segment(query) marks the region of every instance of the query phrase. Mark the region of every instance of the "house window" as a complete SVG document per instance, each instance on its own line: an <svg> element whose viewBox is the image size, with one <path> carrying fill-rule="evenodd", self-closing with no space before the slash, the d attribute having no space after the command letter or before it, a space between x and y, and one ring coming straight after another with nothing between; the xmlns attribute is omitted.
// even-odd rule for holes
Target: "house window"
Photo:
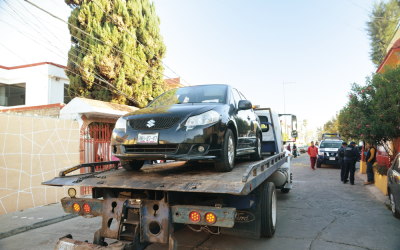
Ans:
<svg viewBox="0 0 400 250"><path fill-rule="evenodd" d="M26 85L25 83L15 84L1 84L0 82L0 106L10 106L25 105Z"/></svg>
<svg viewBox="0 0 400 250"><path fill-rule="evenodd" d="M67 104L71 101L71 99L68 93L68 89L69 85L68 84L64 84L64 103Z"/></svg>

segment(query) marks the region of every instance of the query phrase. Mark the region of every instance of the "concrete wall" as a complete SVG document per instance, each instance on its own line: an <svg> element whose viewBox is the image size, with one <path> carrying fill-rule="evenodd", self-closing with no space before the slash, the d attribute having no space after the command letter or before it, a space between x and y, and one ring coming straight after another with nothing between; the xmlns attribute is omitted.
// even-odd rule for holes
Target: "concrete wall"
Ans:
<svg viewBox="0 0 400 250"><path fill-rule="evenodd" d="M14 115L0 114L0 215L25 209L44 205L57 202L62 198L66 196L67 187L50 187L41 185L41 182L51 179L59 174L59 171L68 167L79 164L79 126L77 122L69 120L63 120L51 118L39 118Z"/></svg>

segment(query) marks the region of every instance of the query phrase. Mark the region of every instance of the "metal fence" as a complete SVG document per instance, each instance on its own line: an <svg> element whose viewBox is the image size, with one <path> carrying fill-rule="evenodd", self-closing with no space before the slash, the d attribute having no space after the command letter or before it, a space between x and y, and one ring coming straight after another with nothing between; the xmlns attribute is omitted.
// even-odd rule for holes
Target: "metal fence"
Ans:
<svg viewBox="0 0 400 250"><path fill-rule="evenodd" d="M86 129L84 135L83 141L84 145L84 163L98 162L107 161L111 161L112 159L111 141L112 125L105 123L91 123ZM87 195L92 193L92 187L81 187L81 195ZM104 165L102 166L95 166L95 172L100 171L106 170L114 165ZM90 167L80 169L82 173L90 173L91 171Z"/></svg>

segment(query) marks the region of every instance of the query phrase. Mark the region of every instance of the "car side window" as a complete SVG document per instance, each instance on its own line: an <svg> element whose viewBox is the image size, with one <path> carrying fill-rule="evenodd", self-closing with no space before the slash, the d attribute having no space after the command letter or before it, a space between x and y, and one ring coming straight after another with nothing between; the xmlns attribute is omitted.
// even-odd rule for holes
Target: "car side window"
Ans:
<svg viewBox="0 0 400 250"><path fill-rule="evenodd" d="M233 96L233 94L231 91L230 96L230 103L228 104L233 105L234 108L238 107L236 106L236 102Z"/></svg>
<svg viewBox="0 0 400 250"><path fill-rule="evenodd" d="M243 100L242 97L241 97L236 89L232 89L233 96L235 100L236 104L236 108L240 100Z"/></svg>

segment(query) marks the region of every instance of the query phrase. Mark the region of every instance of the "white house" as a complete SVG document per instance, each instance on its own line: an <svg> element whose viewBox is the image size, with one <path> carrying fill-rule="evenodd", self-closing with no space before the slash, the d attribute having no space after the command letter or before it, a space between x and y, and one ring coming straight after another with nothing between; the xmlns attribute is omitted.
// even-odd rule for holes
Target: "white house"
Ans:
<svg viewBox="0 0 400 250"><path fill-rule="evenodd" d="M44 105L60 103L67 103L71 100L66 89L69 84L69 80L64 71L65 66L49 62L41 62L32 64L10 67L0 66L0 109L3 109L13 107L24 107Z"/></svg>

